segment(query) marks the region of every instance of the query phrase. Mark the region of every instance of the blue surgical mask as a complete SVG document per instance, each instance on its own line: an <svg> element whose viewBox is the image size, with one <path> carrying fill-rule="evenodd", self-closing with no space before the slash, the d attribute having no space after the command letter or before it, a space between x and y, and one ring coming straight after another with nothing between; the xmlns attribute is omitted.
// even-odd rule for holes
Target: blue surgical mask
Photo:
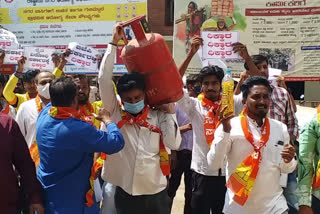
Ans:
<svg viewBox="0 0 320 214"><path fill-rule="evenodd" d="M144 100L142 100L138 102L133 104L131 103L123 102L124 107L125 111L126 111L132 114L137 114L139 113L144 109L145 105Z"/></svg>

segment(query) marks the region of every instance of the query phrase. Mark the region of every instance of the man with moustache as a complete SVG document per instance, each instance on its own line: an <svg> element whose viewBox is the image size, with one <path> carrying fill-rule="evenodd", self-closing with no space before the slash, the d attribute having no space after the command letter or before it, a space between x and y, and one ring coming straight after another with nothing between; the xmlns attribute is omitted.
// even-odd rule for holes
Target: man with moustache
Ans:
<svg viewBox="0 0 320 214"><path fill-rule="evenodd" d="M211 209L211 213L222 213L226 189L225 184L225 167L214 169L209 168L206 156L210 148L214 135L215 128L218 122L217 115L219 106L221 102L221 83L224 76L224 71L219 66L206 66L200 70L198 81L200 80L202 92L197 98L190 97L186 90L183 98L177 102L179 108L185 112L189 117L193 131L193 142L191 168L192 172L192 190L191 203L192 213L201 214L209 214ZM182 78L190 62L202 43L202 39L199 37L193 37L191 40L191 47L187 57L179 69Z"/></svg>
<svg viewBox="0 0 320 214"><path fill-rule="evenodd" d="M226 173L228 190L225 199L225 203L223 213L230 214L288 214L288 208L287 203L280 185L280 173L290 173L295 169L297 162L294 157L295 155L295 150L293 146L289 144L290 138L285 124L267 117L272 89L267 79L260 77L251 77L245 81L241 87L243 95L243 102L246 106L240 115L230 120L230 117L223 115L223 111L219 113L219 119L222 124L217 129L215 133L215 138L207 156L209 168L213 170L221 168L225 163L225 159L227 159L227 169Z"/></svg>
<svg viewBox="0 0 320 214"><path fill-rule="evenodd" d="M106 161L102 170L102 178L116 186L114 199L116 208L118 214L137 213L169 214L171 201L166 190L167 186L167 177L170 173L170 167L169 156L166 148L173 150L179 149L181 140L176 121L173 103L160 106L161 110L150 108L145 101L146 97L145 83L143 75L134 72L123 75L117 82L117 91L124 106L120 106L114 88L114 84L112 79L114 60L117 48L117 44L123 36L123 28L121 24L117 24L114 29L112 41L109 44L105 54L102 60L98 78L100 89L100 93L103 103L104 108L110 112L112 120L116 122L122 133L125 141L124 149L118 153L108 156Z"/></svg>
<svg viewBox="0 0 320 214"><path fill-rule="evenodd" d="M97 112L97 107L102 107L102 103L101 101L97 101L93 103L89 103L90 87L90 81L88 77L86 75L82 74L76 74L73 78L75 83L78 87L78 96L79 108L80 114L85 116L87 122L94 125L95 127L99 129L100 127L100 121L95 119L96 118L92 115Z"/></svg>
<svg viewBox="0 0 320 214"><path fill-rule="evenodd" d="M51 214L55 213L64 214L76 213L79 214L99 214L99 204L94 202L94 194L92 199L88 197L88 187L93 185L89 179L92 176L93 152L104 152L110 154L120 151L124 145L124 141L119 129L111 120L109 112L101 108L96 117L104 123L107 131L98 130L94 126L82 120L85 120L78 110L78 87L71 77L62 77L50 83L50 95L52 99L51 103L39 114L37 125L37 139L39 143L39 153L41 158L38 170L38 178L44 188L45 206L46 213Z"/></svg>
<svg viewBox="0 0 320 214"><path fill-rule="evenodd" d="M277 86L271 85L272 91L270 99L269 113L269 117L284 123L287 127L290 138L290 142L293 144L299 136L299 130L298 121L295 114L294 106L289 93L285 88ZM269 77L268 58L262 55L256 55L250 56L247 50L246 46L240 43L233 44L234 48L234 52L238 53L245 61L244 67L248 72L249 76L261 76L267 78ZM298 205L298 201L295 192L297 185L296 173L295 171L289 174L282 174L281 179L281 184L284 188L284 195L286 198L290 209L290 213L297 213ZM241 96L239 101L239 94L235 100L235 112L241 112L243 106L243 102L241 102Z"/></svg>

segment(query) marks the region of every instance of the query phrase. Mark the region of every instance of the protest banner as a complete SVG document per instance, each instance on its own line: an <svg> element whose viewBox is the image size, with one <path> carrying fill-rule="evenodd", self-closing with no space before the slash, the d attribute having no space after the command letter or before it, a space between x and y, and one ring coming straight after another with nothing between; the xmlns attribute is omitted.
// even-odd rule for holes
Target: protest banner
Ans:
<svg viewBox="0 0 320 214"><path fill-rule="evenodd" d="M67 59L68 62L75 65L79 67L85 68L93 71L97 71L98 69L98 61L96 57L99 53L98 51L90 47L76 43L77 42L71 42L68 47L71 51L71 53Z"/></svg>
<svg viewBox="0 0 320 214"><path fill-rule="evenodd" d="M52 48L34 47L26 47L24 48L25 52L24 55L27 59L24 67L27 68L34 69L45 70L53 72L54 68L54 64L52 60L52 55L55 51L56 50Z"/></svg>
<svg viewBox="0 0 320 214"><path fill-rule="evenodd" d="M7 30L3 29L0 29L0 49L9 50L19 49L18 48L19 44L18 43L16 36L11 32Z"/></svg>
<svg viewBox="0 0 320 214"><path fill-rule="evenodd" d="M246 45L250 55L258 54L262 54L268 57L270 67L282 70L282 75L288 80L300 81L307 80L312 80L316 77L320 77L320 70L318 69L320 62L320 1L302 0L285 0L279 1L259 0L200 0L196 1L186 0L175 1L174 13L175 17L173 49L174 58L178 66L185 58L190 47L191 38L196 35L201 36L201 32L210 31L239 32L239 42ZM235 77L239 77L243 69L244 60L240 59L231 59L225 58L224 61ZM203 59L196 55L188 66L187 73L198 73L202 66Z"/></svg>
<svg viewBox="0 0 320 214"><path fill-rule="evenodd" d="M147 14L147 0L99 0L77 1L65 0L61 1L55 0L46 1L40 0L29 0L27 1L12 0L8 1L1 1L0 15L1 25L8 29L16 35L19 43L25 46L42 46L51 47L57 49L64 49L71 42L75 42L92 47L105 53L108 42L112 40L113 27L115 23L130 20L131 18ZM125 73L126 69L122 62L118 61L120 52L117 52L117 61L115 62L114 71ZM94 73L90 70L86 71L90 73Z"/></svg>
<svg viewBox="0 0 320 214"><path fill-rule="evenodd" d="M238 42L239 38L239 33L237 32L222 32L206 31L202 31L201 34L202 40L203 38L202 57L205 59L235 59L239 58L239 55L234 53L232 50L233 49L232 44Z"/></svg>
<svg viewBox="0 0 320 214"><path fill-rule="evenodd" d="M4 64L17 64L18 59L22 56L24 55L24 50L22 47L21 49L13 50L5 50L5 53Z"/></svg>

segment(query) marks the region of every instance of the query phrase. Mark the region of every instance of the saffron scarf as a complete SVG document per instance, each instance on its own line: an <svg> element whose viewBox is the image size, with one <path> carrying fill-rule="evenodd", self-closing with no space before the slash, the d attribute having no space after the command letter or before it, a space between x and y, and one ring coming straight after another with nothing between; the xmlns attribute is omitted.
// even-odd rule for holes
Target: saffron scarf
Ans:
<svg viewBox="0 0 320 214"><path fill-rule="evenodd" d="M92 114L93 112L94 114L94 109L91 103L89 102L85 105L79 105L79 111L82 116L83 116L85 121L91 124L93 124L93 120L94 118Z"/></svg>
<svg viewBox="0 0 320 214"><path fill-rule="evenodd" d="M261 136L260 140L256 143L254 142L254 138L249 128L247 118L246 107L240 115L241 125L243 131L246 139L254 148L254 150L235 170L227 181L226 185L234 194L233 200L242 206L245 204L255 183L256 178L258 174L260 165L262 159L261 150L269 140L270 132L270 125L269 120L266 116L264 123L261 128Z"/></svg>
<svg viewBox="0 0 320 214"><path fill-rule="evenodd" d="M30 97L28 92L26 92L26 96L27 100L30 100L32 98ZM38 95L37 94L37 96L38 96Z"/></svg>
<svg viewBox="0 0 320 214"><path fill-rule="evenodd" d="M159 145L160 151L160 167L162 172L164 176L166 176L170 174L170 170L169 157L168 153L166 150L163 140L163 135L161 130L157 127L151 124L146 121L148 115L149 109L148 105L143 109L142 113L135 117L131 116L129 113L125 112L123 118L122 116L122 120L118 122L117 126L118 126L120 130L125 124L131 125L135 125L135 124L149 129L150 131L154 132L159 133L160 137L160 147Z"/></svg>
<svg viewBox="0 0 320 214"><path fill-rule="evenodd" d="M79 120L83 119L80 114L76 109L68 107L60 107L52 106L49 111L49 115L54 118L59 119L67 119L72 118L81 119Z"/></svg>
<svg viewBox="0 0 320 214"><path fill-rule="evenodd" d="M2 102L3 104L2 108L4 109L1 110L1 113L6 114L8 115L10 111L10 109L9 104L5 101L3 100L3 103L1 99L0 97L0 102ZM6 108L3 108L4 106Z"/></svg>
<svg viewBox="0 0 320 214"><path fill-rule="evenodd" d="M30 147L29 150L31 157L35 163L36 169L39 164L40 160L38 148L37 142L35 139L34 141ZM42 109L42 105L39 95L37 95L35 99L36 105L37 110L38 114L40 113Z"/></svg>
<svg viewBox="0 0 320 214"><path fill-rule="evenodd" d="M206 98L204 93L202 93L198 95L198 100L200 100L203 107L207 108L208 110L208 112L204 119L204 133L207 143L209 146L210 147L214 139L214 133L216 129L220 124L218 117L218 113L217 111L219 107L221 102L221 98L219 98L219 100L214 102Z"/></svg>
<svg viewBox="0 0 320 214"><path fill-rule="evenodd" d="M320 161L319 159L317 166L316 172L314 178L312 186L313 189L316 189L320 187ZM317 111L317 119L320 126L320 106L319 104Z"/></svg>

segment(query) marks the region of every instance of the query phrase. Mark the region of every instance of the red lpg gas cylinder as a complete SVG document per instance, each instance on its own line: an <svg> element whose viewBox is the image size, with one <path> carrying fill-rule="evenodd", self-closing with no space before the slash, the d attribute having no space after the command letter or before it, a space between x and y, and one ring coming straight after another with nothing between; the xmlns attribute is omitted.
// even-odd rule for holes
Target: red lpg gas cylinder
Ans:
<svg viewBox="0 0 320 214"><path fill-rule="evenodd" d="M150 31L144 16L140 16L122 24L126 32L128 32L127 27L129 25L136 37L128 43L126 35L124 39L126 45L121 52L121 56L127 68L128 72L137 72L143 75L145 80L146 88L147 101L149 105L157 105L174 102L178 101L183 95L183 83L177 67L162 35L155 33L147 33Z"/></svg>

